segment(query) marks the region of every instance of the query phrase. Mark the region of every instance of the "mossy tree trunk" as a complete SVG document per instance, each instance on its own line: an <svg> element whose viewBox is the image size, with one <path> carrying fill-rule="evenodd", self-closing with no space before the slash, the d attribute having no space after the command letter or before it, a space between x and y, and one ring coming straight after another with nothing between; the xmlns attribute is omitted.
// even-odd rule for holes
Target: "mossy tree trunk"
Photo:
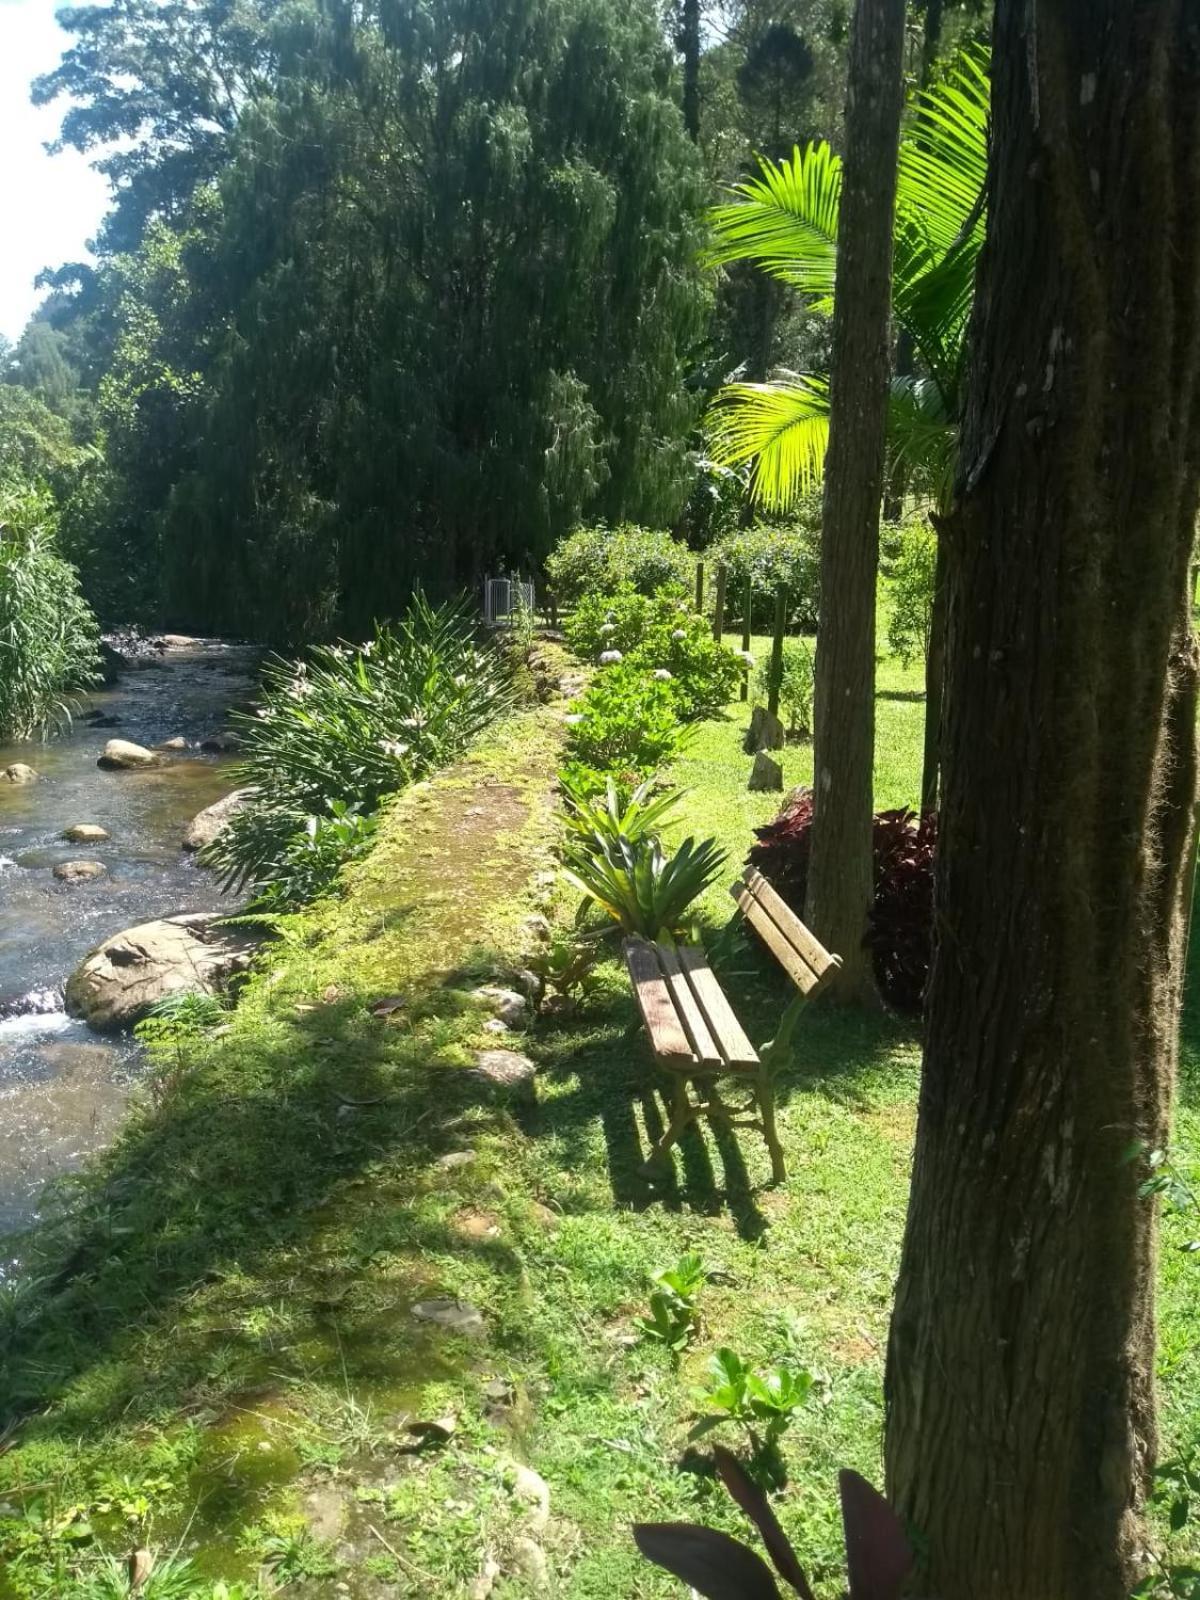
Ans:
<svg viewBox="0 0 1200 1600"><path fill-rule="evenodd" d="M1169 1135L1195 828L1197 652L1190 622L1188 576L1196 514L1200 301L1200 11L1194 1L996 0L989 227L976 300L959 498L948 522L949 597L936 938L912 1195L889 1348L887 1462L890 1493L929 1549L924 1591L945 1600L1123 1600L1136 1581L1142 1504L1156 1449L1154 1362L1155 1213L1126 1154L1138 1140L1157 1148Z"/></svg>
<svg viewBox="0 0 1200 1600"><path fill-rule="evenodd" d="M858 0L853 26L845 121L845 142L832 344L830 436L825 466L821 580L822 608L816 649L814 724L814 815L806 917L821 941L843 958L843 971L829 992L844 1002L868 1002L875 994L870 958L862 943L873 890L872 849L876 584L890 350L889 334L894 201L901 103L905 0Z"/></svg>

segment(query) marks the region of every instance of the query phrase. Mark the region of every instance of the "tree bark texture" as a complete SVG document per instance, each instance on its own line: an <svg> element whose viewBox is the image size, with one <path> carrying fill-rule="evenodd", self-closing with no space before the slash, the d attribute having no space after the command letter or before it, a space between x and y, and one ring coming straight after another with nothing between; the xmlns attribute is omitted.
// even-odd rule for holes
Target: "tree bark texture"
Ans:
<svg viewBox="0 0 1200 1600"><path fill-rule="evenodd" d="M823 944L843 957L843 970L829 993L845 1002L866 1002L875 998L870 956L862 944L873 891L872 850L875 638L878 527L883 486L894 206L902 85L905 0L857 0L849 66L832 345L830 435L825 465L821 581L822 606L815 662L814 744L815 800L806 917Z"/></svg>
<svg viewBox="0 0 1200 1600"><path fill-rule="evenodd" d="M936 530L940 518L935 517L934 524L938 538L930 626L925 668L925 712L923 738L922 780L920 810L922 815L937 809L940 771L940 749L945 666L946 620L948 601L947 554L941 534Z"/></svg>
<svg viewBox="0 0 1200 1600"><path fill-rule="evenodd" d="M1136 1192L1144 1170L1122 1158L1136 1140L1157 1148L1168 1139L1195 833L1197 650L1190 623L1188 575L1196 519L1200 305L1200 4L1183 0L996 0L988 240L978 276L959 489L948 527L949 601L935 953L911 1200L888 1355L886 1456L890 1493L929 1551L924 1592L943 1600L1126 1600L1137 1575L1140 1511L1155 1452L1154 1353L1155 1209Z"/></svg>
<svg viewBox="0 0 1200 1600"><path fill-rule="evenodd" d="M694 143L699 143L701 130L700 111L701 4L701 0L682 0L680 18L680 46L683 59L683 77L682 110L685 129Z"/></svg>

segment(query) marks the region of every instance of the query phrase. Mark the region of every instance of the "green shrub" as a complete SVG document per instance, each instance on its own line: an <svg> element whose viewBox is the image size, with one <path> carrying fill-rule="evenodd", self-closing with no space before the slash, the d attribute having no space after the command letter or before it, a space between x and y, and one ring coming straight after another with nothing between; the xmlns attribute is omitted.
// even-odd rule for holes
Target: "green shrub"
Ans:
<svg viewBox="0 0 1200 1600"><path fill-rule="evenodd" d="M560 542L546 561L546 576L557 599L568 604L578 602L586 595L613 590L626 581L638 592L649 595L669 584L677 583L688 589L694 582L696 556L667 532L625 524L613 529L601 526L579 529Z"/></svg>
<svg viewBox="0 0 1200 1600"><path fill-rule="evenodd" d="M802 638L786 638L783 643L779 704L793 733L807 736L811 735L813 710L814 666L812 650L807 640ZM769 655L759 663L756 680L758 692L764 701L769 698L772 686L771 657Z"/></svg>
<svg viewBox="0 0 1200 1600"><path fill-rule="evenodd" d="M728 703L740 680L741 666L735 652L714 640L708 622L693 610L680 589L670 585L649 598L639 593L628 583L609 593L588 594L581 601L565 627L570 645L584 659L599 660L606 651L619 651L625 665L642 668L647 674L669 673L677 714L686 722L713 713Z"/></svg>
<svg viewBox="0 0 1200 1600"><path fill-rule="evenodd" d="M932 527L923 518L912 518L900 524L889 543L891 606L888 628L888 643L892 652L900 656L906 667L928 656L936 575L937 537Z"/></svg>
<svg viewBox="0 0 1200 1600"><path fill-rule="evenodd" d="M50 491L16 482L0 483L0 740L27 739L70 715L70 696L99 682L99 630L93 614L81 596L78 571L58 555L55 546L55 508Z"/></svg>
<svg viewBox="0 0 1200 1600"><path fill-rule="evenodd" d="M676 712L676 700L672 684L656 680L640 666L624 663L600 671L582 698L573 704L567 743L569 769L580 779L585 768L601 774L649 776L674 758L681 746L684 732Z"/></svg>
<svg viewBox="0 0 1200 1600"><path fill-rule="evenodd" d="M750 579L752 599L752 624L758 632L768 631L773 621L777 590L786 583L789 591L789 625L810 632L815 631L819 612L820 526L819 506L809 501L805 513L786 523L758 523L723 536L705 553L711 574L720 562L726 568L726 620L731 624L743 621L745 583ZM712 595L712 580L707 587Z"/></svg>
<svg viewBox="0 0 1200 1600"><path fill-rule="evenodd" d="M459 605L433 609L419 596L398 625L377 627L374 639L360 647L330 646L315 649L307 662L271 661L264 670L264 700L257 713L235 719L246 744L238 781L253 791L254 800L201 856L219 869L228 887L254 886L257 902L283 909L306 901L331 886L343 864L369 848L373 812L381 799L459 756L472 739L512 705L511 670L499 653L478 644L466 610Z"/></svg>

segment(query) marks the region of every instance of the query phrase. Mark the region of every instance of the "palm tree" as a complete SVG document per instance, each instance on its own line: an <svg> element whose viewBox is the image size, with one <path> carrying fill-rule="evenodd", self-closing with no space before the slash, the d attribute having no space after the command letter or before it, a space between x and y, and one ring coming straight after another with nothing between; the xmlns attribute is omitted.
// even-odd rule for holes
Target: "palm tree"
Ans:
<svg viewBox="0 0 1200 1600"><path fill-rule="evenodd" d="M889 450L909 481L942 508L948 502L956 460L966 333L972 302L976 262L984 238L989 97L988 52L976 45L959 54L939 84L916 95L900 147L895 220L893 306L896 323L913 355L913 372L894 378L889 419ZM816 310L832 310L842 163L824 140L795 151L790 161L760 160L760 176L735 187L733 199L710 215L715 237L706 257L712 266L747 260L807 295ZM750 465L750 494L768 509L784 510L821 476L828 434L829 379L823 374L786 374L772 383L731 383L721 390L708 417L712 456L727 467Z"/></svg>

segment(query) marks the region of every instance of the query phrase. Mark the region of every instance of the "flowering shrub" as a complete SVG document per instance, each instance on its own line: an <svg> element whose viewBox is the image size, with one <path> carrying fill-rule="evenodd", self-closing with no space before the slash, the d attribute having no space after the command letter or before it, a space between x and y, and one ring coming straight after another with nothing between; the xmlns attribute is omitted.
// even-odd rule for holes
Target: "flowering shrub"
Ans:
<svg viewBox="0 0 1200 1600"><path fill-rule="evenodd" d="M736 653L714 640L708 623L692 609L682 590L670 585L651 596L642 595L630 584L623 584L611 593L584 596L566 626L568 642L583 659L603 662L615 650L625 665L635 667L672 686L675 708L682 720L691 721L719 710L733 695L740 680L741 667Z"/></svg>
<svg viewBox="0 0 1200 1600"><path fill-rule="evenodd" d="M934 812L919 818L907 809L878 812L874 821L874 894L866 938L872 952L876 982L885 1000L898 1011L917 1014L921 1008L931 960L934 869L938 819ZM810 789L795 790L774 822L755 830L758 843L749 851L748 862L759 869L796 913L803 915L810 853L813 799Z"/></svg>
<svg viewBox="0 0 1200 1600"><path fill-rule="evenodd" d="M546 576L558 600L568 603L577 602L589 594L611 591L627 581L634 590L649 595L674 582L686 587L692 583L697 559L688 547L664 531L647 529L629 523L612 530L603 526L579 529L560 542L546 561Z"/></svg>
<svg viewBox="0 0 1200 1600"><path fill-rule="evenodd" d="M685 734L677 716L674 683L659 681L639 666L626 662L600 671L582 698L574 703L568 721L568 770L576 781L586 778L580 769L592 769L597 774L649 776L677 754ZM586 785L593 792L604 785L602 776L599 785Z"/></svg>

